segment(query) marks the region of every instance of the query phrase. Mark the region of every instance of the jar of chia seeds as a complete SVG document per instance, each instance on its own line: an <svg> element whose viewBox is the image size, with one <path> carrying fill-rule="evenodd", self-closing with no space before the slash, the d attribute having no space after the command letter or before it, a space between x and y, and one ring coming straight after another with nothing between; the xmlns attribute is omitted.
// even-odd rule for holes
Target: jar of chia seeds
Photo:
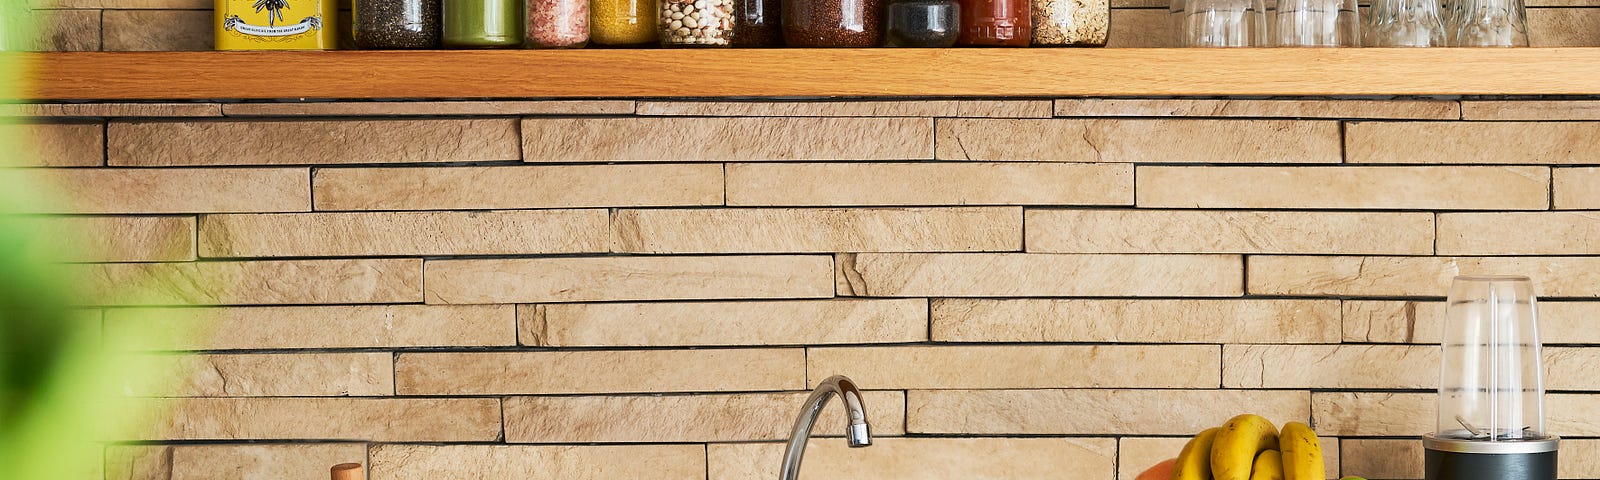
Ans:
<svg viewBox="0 0 1600 480"><path fill-rule="evenodd" d="M940 48L953 46L957 40L960 32L960 7L956 0L890 0L885 15L886 23L885 34L887 47Z"/></svg>
<svg viewBox="0 0 1600 480"><path fill-rule="evenodd" d="M1072 46L1103 47L1107 43L1110 19L1110 0L1032 0L1031 11L1032 21L1031 30L1032 46Z"/></svg>
<svg viewBox="0 0 1600 480"><path fill-rule="evenodd" d="M356 46L361 49L420 49L439 48L441 40L441 0L354 0L352 6L352 34Z"/></svg>
<svg viewBox="0 0 1600 480"><path fill-rule="evenodd" d="M659 40L662 46L730 47L735 37L734 30L735 0L660 0L660 15L657 19L659 26Z"/></svg>
<svg viewBox="0 0 1600 480"><path fill-rule="evenodd" d="M590 29L590 41L597 45L616 46L627 46L652 45L658 40L657 23L657 8L655 0L593 0L591 6Z"/></svg>
<svg viewBox="0 0 1600 480"><path fill-rule="evenodd" d="M882 0L790 0L782 2L782 14L783 34L786 45L793 47L873 47L882 45L884 24L882 18L884 6Z"/></svg>
<svg viewBox="0 0 1600 480"><path fill-rule="evenodd" d="M590 41L590 0L527 0L527 44L533 48L581 48Z"/></svg>
<svg viewBox="0 0 1600 480"><path fill-rule="evenodd" d="M1030 9L1032 0L961 0L962 31L957 45L972 46L993 46L1026 47L1031 43L1031 18Z"/></svg>
<svg viewBox="0 0 1600 480"><path fill-rule="evenodd" d="M523 0L442 0L442 42L445 47L464 48L512 48L521 46L523 42Z"/></svg>

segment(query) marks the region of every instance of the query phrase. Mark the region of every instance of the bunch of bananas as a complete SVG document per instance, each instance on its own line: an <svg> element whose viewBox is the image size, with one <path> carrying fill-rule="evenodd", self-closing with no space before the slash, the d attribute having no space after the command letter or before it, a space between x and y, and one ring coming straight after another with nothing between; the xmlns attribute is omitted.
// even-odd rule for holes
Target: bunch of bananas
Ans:
<svg viewBox="0 0 1600 480"><path fill-rule="evenodd" d="M1220 427L1204 430L1194 437L1183 447L1173 467L1173 480L1323 480L1326 475L1319 441L1314 431L1304 423L1292 422L1285 425L1281 432L1266 418L1251 413L1234 417Z"/></svg>

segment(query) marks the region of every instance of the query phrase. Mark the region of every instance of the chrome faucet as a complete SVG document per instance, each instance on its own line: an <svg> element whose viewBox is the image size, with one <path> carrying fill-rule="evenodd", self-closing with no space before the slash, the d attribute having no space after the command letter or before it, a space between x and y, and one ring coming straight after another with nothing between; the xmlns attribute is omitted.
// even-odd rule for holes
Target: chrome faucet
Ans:
<svg viewBox="0 0 1600 480"><path fill-rule="evenodd" d="M797 480L800 471L802 458L813 427L819 414L831 396L838 395L847 409L847 439L849 447L854 448L871 446L871 438L864 405L859 391L853 382L844 376L836 375L825 379L813 392L807 400L794 425L783 462L782 480Z"/></svg>

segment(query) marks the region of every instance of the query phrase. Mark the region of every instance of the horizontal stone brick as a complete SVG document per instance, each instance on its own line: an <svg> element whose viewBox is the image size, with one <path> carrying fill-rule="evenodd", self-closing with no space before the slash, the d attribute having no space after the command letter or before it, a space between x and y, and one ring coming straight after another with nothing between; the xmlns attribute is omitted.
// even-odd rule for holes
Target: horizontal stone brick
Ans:
<svg viewBox="0 0 1600 480"><path fill-rule="evenodd" d="M1131 99L1081 98L1077 99L1057 99L1054 103L1054 115L1068 117L1213 117L1368 119L1421 119L1454 120L1459 118L1458 102L1451 100L1411 100L1243 99Z"/></svg>
<svg viewBox="0 0 1600 480"><path fill-rule="evenodd" d="M363 259L359 260L314 260L172 263L77 264L62 267L67 276L81 286L78 302L99 305L212 305L379 303L417 302L421 300L422 286L421 263L420 259Z"/></svg>
<svg viewBox="0 0 1600 480"><path fill-rule="evenodd" d="M1053 342L1202 343L1337 343L1341 338L1340 306L1336 300L1074 300L1061 299L933 299L931 308L932 340L944 342Z"/></svg>
<svg viewBox="0 0 1600 480"><path fill-rule="evenodd" d="M128 361L139 361L145 371L158 372L161 382L128 381L121 390L125 394L135 396L188 397L246 397L379 396L392 395L394 391L393 357L389 352L368 353L181 355L144 355Z"/></svg>
<svg viewBox="0 0 1600 480"><path fill-rule="evenodd" d="M706 447L699 445L587 445L583 446L561 445L541 446L519 445L376 445L371 452L371 471L367 477L372 480L432 480L442 478L556 478L566 480L601 480L635 478L647 478L663 480L698 480L706 477Z"/></svg>
<svg viewBox="0 0 1600 480"><path fill-rule="evenodd" d="M521 344L538 346L667 346L856 344L917 342L928 340L928 303L923 299L837 300L555 304L518 307Z"/></svg>
<svg viewBox="0 0 1600 480"><path fill-rule="evenodd" d="M161 214L180 213L282 212L308 211L312 202L307 169L287 168L246 169L242 168L199 169L96 169L40 169L18 170L6 173L10 181L52 189L62 203L37 206L39 213Z"/></svg>
<svg viewBox="0 0 1600 480"><path fill-rule="evenodd" d="M808 370L813 384L832 374L846 375L865 388L880 389L1009 389L1046 388L1214 388L1218 386L1221 373L1217 346L1185 345L1148 346L908 346L902 347L812 348L807 351Z"/></svg>
<svg viewBox="0 0 1600 480"><path fill-rule="evenodd" d="M1594 167L1584 168L1558 168L1553 170L1553 207L1560 210L1575 209L1600 209L1600 168Z"/></svg>
<svg viewBox="0 0 1600 480"><path fill-rule="evenodd" d="M1593 212L1507 212L1503 213L1440 213L1438 221L1438 255L1567 255L1600 253L1600 215Z"/></svg>
<svg viewBox="0 0 1600 480"><path fill-rule="evenodd" d="M210 8L214 4L201 0L32 0L28 2L34 9L117 9L121 10L142 9L169 9L192 10Z"/></svg>
<svg viewBox="0 0 1600 480"><path fill-rule="evenodd" d="M1067 119L1032 120L1022 119L939 119L936 123L936 158L944 160L1023 161L1206 163L1340 163L1339 123L1328 121L1248 120L1226 121L1100 119L1089 120ZM1150 138L1161 138L1162 142L1149 142ZM1032 139L1018 143L1018 138Z"/></svg>
<svg viewBox="0 0 1600 480"><path fill-rule="evenodd" d="M1537 295L1553 297L1600 297L1600 258L1588 257L1364 257L1342 256L1319 257L1301 256L1251 256L1249 260L1248 291L1252 294L1275 295L1352 296L1445 296L1455 275L1528 275L1535 281Z"/></svg>
<svg viewBox="0 0 1600 480"><path fill-rule="evenodd" d="M618 252L642 253L890 252L949 251L1016 251L1022 249L1023 213L1021 207L959 207L955 208L861 209L707 209L685 210L647 209L618 211L612 222L614 248Z"/></svg>
<svg viewBox="0 0 1600 480"><path fill-rule="evenodd" d="M1237 296L1241 294L1242 262L1239 257L1226 255L1161 255L971 254L840 254L836 260L839 295L918 297L945 296L1002 297L1030 296Z"/></svg>
<svg viewBox="0 0 1600 480"><path fill-rule="evenodd" d="M911 390L907 398L907 430L916 434L1005 435L1158 435L1191 434L1223 423L1238 412L1252 412L1266 417L1278 424L1290 421L1306 421L1309 417L1309 393L1301 391L1196 390ZM1178 416L1173 412L1190 412Z"/></svg>
<svg viewBox="0 0 1600 480"><path fill-rule="evenodd" d="M713 350L657 350L635 351L431 353L401 353L395 361L397 392L402 395L578 394L664 392L708 392L797 390L805 387L805 352L801 349L717 349Z"/></svg>
<svg viewBox="0 0 1600 480"><path fill-rule="evenodd" d="M1336 392L1312 392L1311 404L1313 424L1321 435L1346 436L1419 436L1436 430L1437 393L1422 393Z"/></svg>
<svg viewBox="0 0 1600 480"><path fill-rule="evenodd" d="M1116 27L1108 29L1107 48L1172 48L1181 46L1178 41L1177 23L1166 9L1140 8L1116 8L1111 10L1110 23ZM1150 3L1163 7L1169 5L1158 0Z"/></svg>
<svg viewBox="0 0 1600 480"><path fill-rule="evenodd" d="M923 118L808 118L786 117L736 118L667 118L634 117L577 119L529 118L522 120L523 158L529 162L657 161L848 160L886 160L929 159L933 156L932 120Z"/></svg>
<svg viewBox="0 0 1600 480"><path fill-rule="evenodd" d="M1445 313L1444 302L1394 301L1369 301L1349 300L1343 302L1345 342L1408 343L1437 345L1441 343ZM1538 305L1539 327L1541 340L1545 345L1558 344L1600 344L1600 329L1593 328L1592 318L1600 318L1600 302L1564 302L1540 301Z"/></svg>
<svg viewBox="0 0 1600 480"><path fill-rule="evenodd" d="M481 255L603 253L609 250L609 213L603 209L547 210L468 212L393 212L212 215L204 217L200 229L200 255L208 257L268 257L414 255Z"/></svg>
<svg viewBox="0 0 1600 480"><path fill-rule="evenodd" d="M1526 10L1530 47L1588 47L1600 45L1600 9L1592 8L1531 8Z"/></svg>
<svg viewBox="0 0 1600 480"><path fill-rule="evenodd" d="M509 346L515 344L515 307L511 305L424 306L420 305L367 305L360 306L109 309L106 314L106 335L118 345L134 350L223 350Z"/></svg>
<svg viewBox="0 0 1600 480"><path fill-rule="evenodd" d="M195 259L195 237L196 221L194 217L143 217L121 216L92 217L74 216L67 217L33 218L23 222L42 239L50 239L49 248L59 249L55 254L64 261L85 262L139 262L186 261Z"/></svg>
<svg viewBox="0 0 1600 480"><path fill-rule="evenodd" d="M326 440L357 439L382 442L483 442L497 440L501 435L501 400L490 398L343 398L220 398L148 399L138 402L149 411L168 411L154 429L141 433L135 440Z"/></svg>
<svg viewBox="0 0 1600 480"><path fill-rule="evenodd" d="M722 203L723 177L721 165L573 165L569 166L508 166L486 167L318 169L314 178L315 206L317 210L422 210L548 208L718 205Z"/></svg>
<svg viewBox="0 0 1600 480"><path fill-rule="evenodd" d="M677 116L749 116L772 117L936 117L1041 118L1050 116L1050 103L1046 100L884 100L880 101L639 101L638 115Z"/></svg>
<svg viewBox="0 0 1600 480"><path fill-rule="evenodd" d="M103 480L170 480L172 476L172 445L109 445L104 448L104 463Z"/></svg>
<svg viewBox="0 0 1600 480"><path fill-rule="evenodd" d="M831 260L828 256L712 256L549 258L428 261L426 268L427 303L456 303L575 302L592 301L769 298L817 298L833 296Z"/></svg>
<svg viewBox="0 0 1600 480"><path fill-rule="evenodd" d="M212 480L224 478L251 480L322 480L329 475L328 470L331 466L344 463L366 464L368 449L365 443L315 443L307 444L221 445L183 445L172 447L172 480Z"/></svg>
<svg viewBox="0 0 1600 480"><path fill-rule="evenodd" d="M1058 479L1066 475L1073 478L1105 479L1113 477L1116 453L1115 440L1110 438L886 438L874 439L872 448L850 449L841 441L814 441L807 449L801 473L802 478L818 478L833 472L850 472L850 477L861 480L894 480L912 478L953 478ZM785 446L771 442L747 444L711 444L706 451L710 464L706 473L709 480L744 480L779 477Z"/></svg>
<svg viewBox="0 0 1600 480"><path fill-rule="evenodd" d="M634 114L634 102L630 100L536 100L532 101L397 101L229 103L222 106L222 115L233 116L372 116L497 115L577 115Z"/></svg>
<svg viewBox="0 0 1600 480"><path fill-rule="evenodd" d="M99 51L102 45L102 16L100 11L90 10L37 10L29 12L30 21L33 26L32 41L27 47L37 51Z"/></svg>
<svg viewBox="0 0 1600 480"><path fill-rule="evenodd" d="M506 441L512 443L671 443L725 441L780 441L789 438L794 421L793 414L804 405L810 392L787 393L644 396L513 397L505 401ZM863 399L874 436L904 434L905 397L903 392L863 392ZM842 407L824 409L813 432L818 435L843 435L846 422Z"/></svg>
<svg viewBox="0 0 1600 480"><path fill-rule="evenodd" d="M1428 255L1434 251L1434 219L1431 213L1290 212L1262 211L1105 210L1069 210L1039 209L1026 212L1027 251L1058 253L1271 253L1294 254L1379 254Z"/></svg>
<svg viewBox="0 0 1600 480"><path fill-rule="evenodd" d="M213 49L214 31L214 15L210 9L198 10L131 10L109 9L103 11L101 42L103 51L207 51ZM149 25L162 25L163 28L152 29Z"/></svg>
<svg viewBox="0 0 1600 480"><path fill-rule="evenodd" d="M1593 391L1600 390L1600 379L1593 374L1600 369L1600 348L1588 347L1544 347L1542 351L1545 370L1544 382L1546 389L1570 391ZM1541 331L1541 340L1545 337Z"/></svg>
<svg viewBox="0 0 1600 480"><path fill-rule="evenodd" d="M1424 470L1424 450L1421 442L1416 439L1344 439L1341 443L1341 467L1346 474L1379 479L1422 479Z"/></svg>
<svg viewBox="0 0 1600 480"><path fill-rule="evenodd" d="M1227 388L1332 388L1413 389L1438 388L1439 346L1371 345L1225 345L1222 352L1223 370L1223 386Z"/></svg>
<svg viewBox="0 0 1600 480"><path fill-rule="evenodd" d="M0 117L199 117L220 116L221 106L216 103L36 103L0 104Z"/></svg>
<svg viewBox="0 0 1600 480"><path fill-rule="evenodd" d="M1600 163L1600 146L1591 140L1600 134L1600 122L1355 122L1347 124L1345 146L1347 161L1351 163L1418 164L1569 164ZM1515 148L1506 148L1506 139L1517 139Z"/></svg>
<svg viewBox="0 0 1600 480"><path fill-rule="evenodd" d="M1129 205L1133 199L1133 169L1128 164L994 163L842 163L838 164L727 164L727 204L735 206L812 206L1025 205Z"/></svg>
<svg viewBox="0 0 1600 480"><path fill-rule="evenodd" d="M412 120L275 121L264 122L238 121L175 122L167 121L114 121L108 126L108 164L116 166L252 165L457 162L514 160L519 158L517 127L514 119L422 119Z"/></svg>
<svg viewBox="0 0 1600 480"><path fill-rule="evenodd" d="M1473 100L1461 102L1463 120L1600 120L1600 100Z"/></svg>
<svg viewBox="0 0 1600 480"><path fill-rule="evenodd" d="M1136 480L1138 474L1159 462L1176 457L1191 437L1122 437L1118 443L1118 480ZM1340 439L1333 437L1320 437L1319 442L1322 449L1326 479L1340 479L1341 451Z"/></svg>
<svg viewBox="0 0 1600 480"><path fill-rule="evenodd" d="M1140 166L1137 172L1138 207L1207 208L1317 208L1340 209L1448 209L1452 210L1545 209L1549 207L1550 173L1548 168L1521 166L1437 166L1419 167L1397 166L1283 167L1190 167Z"/></svg>
<svg viewBox="0 0 1600 480"><path fill-rule="evenodd" d="M97 123L54 123L20 124L0 124L0 137L9 139L16 150L10 152L8 166L38 166L73 167L100 166L104 164L104 125Z"/></svg>

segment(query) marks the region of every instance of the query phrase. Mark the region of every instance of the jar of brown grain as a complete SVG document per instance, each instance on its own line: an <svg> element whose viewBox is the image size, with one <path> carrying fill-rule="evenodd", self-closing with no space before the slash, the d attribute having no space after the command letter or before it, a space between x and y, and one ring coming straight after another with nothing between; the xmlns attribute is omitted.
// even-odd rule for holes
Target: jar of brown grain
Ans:
<svg viewBox="0 0 1600 480"><path fill-rule="evenodd" d="M784 0L782 4L782 20L784 41L788 46L799 47L874 47L882 44L884 23L882 17L884 6L882 0Z"/></svg>

